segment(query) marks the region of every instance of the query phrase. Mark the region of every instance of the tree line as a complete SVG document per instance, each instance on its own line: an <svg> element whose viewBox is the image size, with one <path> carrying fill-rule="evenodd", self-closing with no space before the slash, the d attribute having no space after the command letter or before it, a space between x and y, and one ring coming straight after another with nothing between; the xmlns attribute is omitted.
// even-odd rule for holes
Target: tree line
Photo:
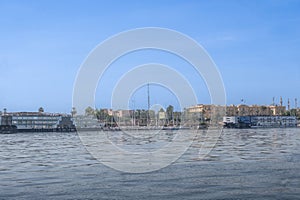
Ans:
<svg viewBox="0 0 300 200"><path fill-rule="evenodd" d="M133 121L134 125L144 126L157 123L157 120L160 120L160 125L162 120L163 122L164 120L164 125L180 125L182 113L174 111L174 106L170 105L164 110L162 107L156 114L154 110L148 110L142 109L128 110L127 114L120 117L118 115L118 111L114 111L113 114L108 112L108 109L94 109L90 106L85 109L85 115L88 116L92 116L97 118L100 122L104 122L112 124L116 123L121 117L123 121ZM76 109L72 109L72 115L76 115ZM164 113L164 117L162 119L160 113Z"/></svg>

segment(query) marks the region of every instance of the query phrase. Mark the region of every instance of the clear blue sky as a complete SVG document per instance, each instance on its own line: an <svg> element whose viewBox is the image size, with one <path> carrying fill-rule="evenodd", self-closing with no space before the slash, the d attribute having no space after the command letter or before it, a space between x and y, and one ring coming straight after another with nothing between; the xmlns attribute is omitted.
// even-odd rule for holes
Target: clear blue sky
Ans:
<svg viewBox="0 0 300 200"><path fill-rule="evenodd" d="M216 63L223 78L226 90L228 104L239 104L242 98L249 104L271 104L273 96L278 104L281 95L285 105L288 97L294 106L294 97L300 99L300 1L294 0L261 0L251 1L247 0L225 1L218 0L208 1L64 1L28 1L0 0L0 108L6 108L11 111L35 111L42 105L46 111L57 112L69 112L72 105L72 94L73 86L77 72L82 62L93 48L107 38L122 31L143 27L162 27L176 30L192 37L204 47ZM167 61L172 57L170 64L180 71L182 63L170 55L150 52L147 57L144 51L137 62L131 57L118 60L119 65L128 67L145 62L156 61ZM164 93L161 88L152 88L153 97L152 102L164 105L177 102L172 94ZM96 91L97 107L108 107L110 102L105 95L108 91ZM186 74L192 83L201 90L203 81L193 77L192 71L186 70ZM209 103L208 93L204 91L197 94L201 103ZM144 101L145 88L141 88L135 95L137 100ZM114 75L121 75L124 71L112 68ZM109 78L104 77L104 83L108 84ZM135 103L142 107L146 105ZM105 89L109 90L109 84Z"/></svg>

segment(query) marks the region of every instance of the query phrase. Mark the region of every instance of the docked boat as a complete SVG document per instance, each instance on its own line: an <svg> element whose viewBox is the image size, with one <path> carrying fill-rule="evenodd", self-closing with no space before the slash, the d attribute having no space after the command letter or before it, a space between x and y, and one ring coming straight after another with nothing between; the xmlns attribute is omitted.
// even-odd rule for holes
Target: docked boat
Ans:
<svg viewBox="0 0 300 200"><path fill-rule="evenodd" d="M166 126L161 129L163 130L178 130L181 128L178 127L170 126Z"/></svg>
<svg viewBox="0 0 300 200"><path fill-rule="evenodd" d="M17 131L17 127L14 125L0 125L0 134L9 134L16 133Z"/></svg>
<svg viewBox="0 0 300 200"><path fill-rule="evenodd" d="M224 127L229 128L279 128L292 127L296 127L297 125L297 120L296 116L224 116L223 119Z"/></svg>

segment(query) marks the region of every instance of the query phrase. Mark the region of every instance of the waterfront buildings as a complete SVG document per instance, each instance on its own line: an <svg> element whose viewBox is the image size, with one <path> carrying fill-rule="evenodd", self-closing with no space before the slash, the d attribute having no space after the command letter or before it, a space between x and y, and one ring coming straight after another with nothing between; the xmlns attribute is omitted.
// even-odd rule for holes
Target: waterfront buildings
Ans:
<svg viewBox="0 0 300 200"><path fill-rule="evenodd" d="M218 126L223 124L223 116L234 117L238 117L257 116L255 117L262 116L260 117L272 116L297 115L297 110L293 111L288 111L285 106L279 105L244 105L246 104L224 106L207 104L198 104L193 106L188 107L182 112L176 112L172 111L172 113L162 110L156 113L152 110L149 111L145 110L120 110L102 109L98 110L99 114L98 118L99 122L108 124L109 127L113 124L116 126L179 126L196 127L200 124L205 124L211 126ZM258 118L258 121L263 120L267 121L270 119ZM288 126L290 125L285 123L285 119L282 120L282 125L286 124ZM95 118L95 124L97 123ZM95 112L97 113L97 109Z"/></svg>
<svg viewBox="0 0 300 200"><path fill-rule="evenodd" d="M1 129L5 131L12 127L17 127L18 131L71 131L75 130L75 126L82 129L88 128L100 129L104 127L112 127L121 126L125 127L140 126L177 126L194 128L201 125L214 126L225 124L229 126L238 124L238 126L264 127L268 126L277 127L291 127L297 124L297 115L299 122L300 111L298 108L287 110L285 106L272 104L273 105L244 105L246 104L224 106L205 104L199 104L185 108L183 112L176 112L171 109L157 111L140 109L132 110L119 110L105 109L95 110L90 107L86 110L86 115L76 115L76 108L73 108L71 114L47 113L40 107L39 112L7 112L5 108L3 113L0 112Z"/></svg>
<svg viewBox="0 0 300 200"><path fill-rule="evenodd" d="M193 122L199 122L203 121L209 124L213 124L212 119L214 118L218 121L222 121L226 127L244 128L249 127L293 127L297 126L298 109L286 110L286 107L281 105L244 105L246 104L223 106L197 104L199 105L192 106L186 109L188 114L189 118L194 119ZM220 120L220 115L224 118Z"/></svg>
<svg viewBox="0 0 300 200"><path fill-rule="evenodd" d="M286 111L286 107L284 106L270 105L272 106L262 105L246 105L242 104L240 105L236 105L238 106L232 105L226 106L226 116L252 116L256 115L261 116L270 116L283 115Z"/></svg>
<svg viewBox="0 0 300 200"><path fill-rule="evenodd" d="M273 116L284 115L287 111L285 106L275 105L247 105L243 104L237 105L221 106L211 105L197 104L199 105L192 106L187 108L187 112L190 113L200 113L205 119L211 118L212 115L219 112L223 112L226 108L226 112L225 115L228 116Z"/></svg>

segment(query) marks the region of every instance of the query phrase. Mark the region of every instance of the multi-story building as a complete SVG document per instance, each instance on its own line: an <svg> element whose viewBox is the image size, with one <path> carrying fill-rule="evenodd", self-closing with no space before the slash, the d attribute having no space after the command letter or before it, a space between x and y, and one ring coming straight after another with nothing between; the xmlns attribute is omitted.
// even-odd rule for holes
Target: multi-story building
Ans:
<svg viewBox="0 0 300 200"><path fill-rule="evenodd" d="M283 115L286 111L286 107L284 106L274 106L256 105L247 105L241 104L241 105L234 106L236 105L231 105L226 107L226 116L272 116Z"/></svg>
<svg viewBox="0 0 300 200"><path fill-rule="evenodd" d="M211 126L215 126L222 122L222 117L226 115L225 109L226 111L226 106L215 105L211 105L200 104L186 108L186 121L187 121L189 125L194 126L200 123L206 123L210 125Z"/></svg>
<svg viewBox="0 0 300 200"><path fill-rule="evenodd" d="M238 115L239 111L238 112L238 107L234 105L228 105L230 106L226 106L226 116L234 116Z"/></svg>
<svg viewBox="0 0 300 200"><path fill-rule="evenodd" d="M200 104L193 106L189 107L186 109L187 113L191 114L190 116L194 115L195 116L201 117L205 119L210 119L212 114L213 108L215 106L211 105Z"/></svg>

